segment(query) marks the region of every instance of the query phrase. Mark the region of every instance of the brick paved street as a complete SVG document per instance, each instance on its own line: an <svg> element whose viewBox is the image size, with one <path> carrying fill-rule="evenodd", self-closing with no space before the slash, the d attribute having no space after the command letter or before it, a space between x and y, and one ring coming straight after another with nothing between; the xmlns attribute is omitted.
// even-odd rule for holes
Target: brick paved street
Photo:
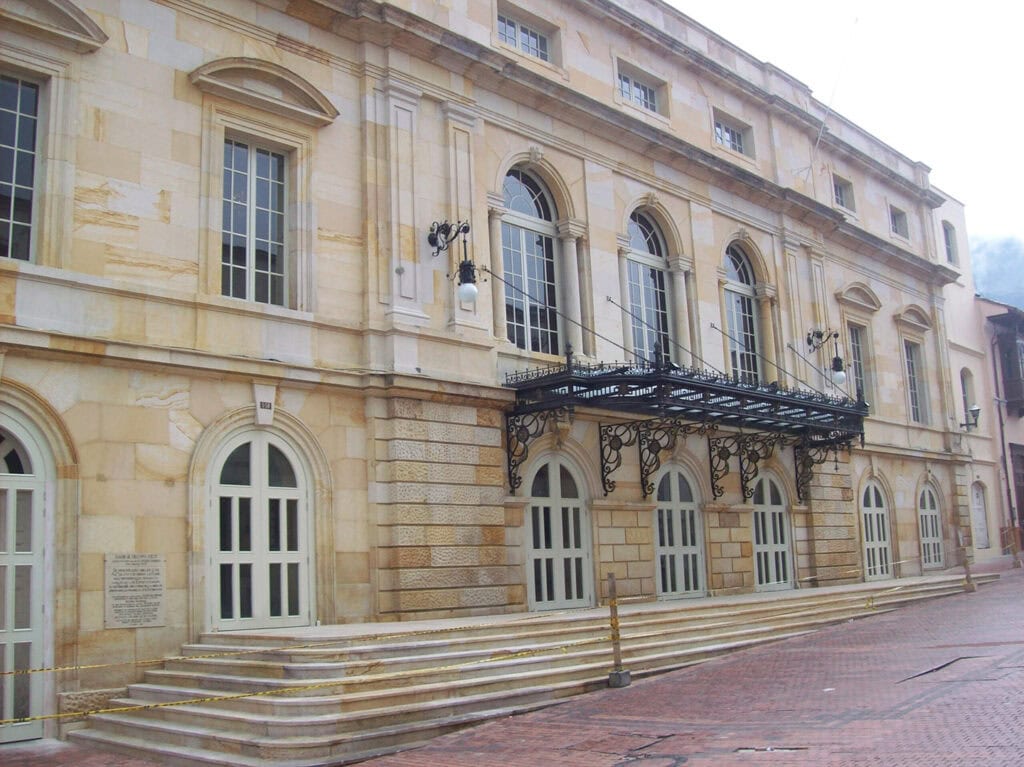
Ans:
<svg viewBox="0 0 1024 767"><path fill-rule="evenodd" d="M419 749L364 762L365 767L699 767L710 765L783 765L795 767L897 767L922 764L931 767L1018 767L1024 763L1024 571L1001 569L1002 579L978 592L937 600L871 618L826 629L812 635L748 651L659 677L636 681L630 688L598 692L531 714L498 721L438 739ZM51 741L19 746L0 746L0 765L28 767L151 767L151 763Z"/></svg>
<svg viewBox="0 0 1024 767"><path fill-rule="evenodd" d="M934 601L743 653L663 676L637 681L629 689L601 691L536 713L497 722L441 738L420 749L364 762L364 767L627 767L702 767L706 765L791 765L795 767L898 767L906 765L994 767L1024 766L1024 575L1021 570L1001 570L1002 580L978 592Z"/></svg>

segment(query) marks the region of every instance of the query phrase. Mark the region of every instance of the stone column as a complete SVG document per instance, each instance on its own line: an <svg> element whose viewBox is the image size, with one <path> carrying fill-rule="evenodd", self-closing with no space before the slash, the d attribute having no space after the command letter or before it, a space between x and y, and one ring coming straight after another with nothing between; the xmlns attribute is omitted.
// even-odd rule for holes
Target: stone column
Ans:
<svg viewBox="0 0 1024 767"><path fill-rule="evenodd" d="M761 348L758 350L762 357L759 362L763 375L763 381L767 383L779 380L778 358L776 351L776 339L773 307L777 294L776 287L769 285L759 284L756 288L756 299L759 318Z"/></svg>
<svg viewBox="0 0 1024 767"><path fill-rule="evenodd" d="M676 345L670 354L670 358L674 359L679 365L691 367L694 363L692 352L689 316L689 297L687 289L688 276L692 268L692 261L677 255L669 259L669 264L672 284L671 297L672 305L673 329Z"/></svg>
<svg viewBox="0 0 1024 767"><path fill-rule="evenodd" d="M633 320L629 312L631 311L630 302L628 271L628 255L630 250L626 236L620 235L618 239L618 262L620 293L619 300L623 307L621 312L625 361L631 361L635 359L635 350L633 334Z"/></svg>
<svg viewBox="0 0 1024 767"><path fill-rule="evenodd" d="M581 221L570 219L558 223L558 233L561 243L561 253L563 268L561 273L562 281L562 311L566 318L563 348L567 343L575 350L582 351L581 306L580 275L577 250L577 241L586 231Z"/></svg>
<svg viewBox="0 0 1024 767"><path fill-rule="evenodd" d="M492 274L491 285L493 324L492 332L495 339L499 341L506 340L505 297L505 285L499 278L504 278L503 253L501 234L501 222L506 210L503 196L495 193L488 193L488 226L490 261L490 270Z"/></svg>

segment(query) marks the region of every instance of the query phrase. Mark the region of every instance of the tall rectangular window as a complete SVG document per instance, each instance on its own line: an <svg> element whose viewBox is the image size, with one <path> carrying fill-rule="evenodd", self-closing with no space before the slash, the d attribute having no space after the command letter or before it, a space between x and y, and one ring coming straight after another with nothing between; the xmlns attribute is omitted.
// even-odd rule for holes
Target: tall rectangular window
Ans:
<svg viewBox="0 0 1024 767"><path fill-rule="evenodd" d="M904 346L906 369L906 376L911 420L923 424L925 420L925 404L922 375L921 347L917 344L910 341L905 341Z"/></svg>
<svg viewBox="0 0 1024 767"><path fill-rule="evenodd" d="M0 76L0 256L28 261L31 254L31 230L34 199L34 186L38 116L39 88L35 84L7 76Z"/></svg>
<svg viewBox="0 0 1024 767"><path fill-rule="evenodd" d="M867 395L865 365L865 328L852 324L848 326L850 349L850 359L849 370L854 386L855 395L859 399L864 399Z"/></svg>
<svg viewBox="0 0 1024 767"><path fill-rule="evenodd" d="M224 148L221 295L284 306L287 295L285 253L285 156L271 151L227 138Z"/></svg>

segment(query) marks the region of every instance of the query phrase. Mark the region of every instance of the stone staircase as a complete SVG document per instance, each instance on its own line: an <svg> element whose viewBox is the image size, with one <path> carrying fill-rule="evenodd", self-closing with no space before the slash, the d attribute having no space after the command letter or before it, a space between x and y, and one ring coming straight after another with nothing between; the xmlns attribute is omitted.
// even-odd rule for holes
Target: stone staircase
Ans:
<svg viewBox="0 0 1024 767"><path fill-rule="evenodd" d="M453 730L491 719L546 706L566 697L605 687L612 664L608 608L589 610L432 621L206 635L129 688L127 697L110 702L123 711L91 715L88 728L69 732L69 737L118 751L147 756L167 765L307 767L348 763L408 747ZM634 678L698 663L728 652L807 633L827 625L888 611L909 602L963 592L963 576L945 575L857 585L683 601L620 605L623 665ZM999 576L980 576L976 584Z"/></svg>

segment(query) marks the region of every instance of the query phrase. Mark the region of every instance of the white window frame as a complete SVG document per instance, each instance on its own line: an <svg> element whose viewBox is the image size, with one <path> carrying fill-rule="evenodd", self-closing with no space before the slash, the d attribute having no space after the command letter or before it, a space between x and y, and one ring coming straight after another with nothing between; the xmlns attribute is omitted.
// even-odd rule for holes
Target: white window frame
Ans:
<svg viewBox="0 0 1024 767"><path fill-rule="evenodd" d="M619 93L623 100L652 112L658 113L657 88L645 82L639 78L619 71Z"/></svg>
<svg viewBox="0 0 1024 767"><path fill-rule="evenodd" d="M61 132L68 123L67 112L72 109L70 79L71 63L52 53L37 53L35 49L11 46L0 35L0 73L38 85L35 159L29 259L20 262L66 269L71 263L70 233L74 232L73 217L75 206L70 204L69 191L75 189L75 164L66 157L67 137ZM15 260L2 256L0 261L7 262Z"/></svg>
<svg viewBox="0 0 1024 767"><path fill-rule="evenodd" d="M532 179L537 184L545 198L553 220L537 218L507 208L502 216L501 239L503 276L508 283L505 288L506 337L512 345L528 353L560 355L564 338L564 328L561 316L562 282L565 277L561 274L562 260L556 220L558 215L552 196L543 181L529 170L521 167L509 168L509 173L516 170ZM554 328L537 328L552 344L540 343L537 349L532 347L533 328L530 321L532 301L514 288L504 266L510 248L505 235L513 230L519 234L519 248L517 252L525 291L531 297L529 260L531 256L524 246L528 232L549 240L554 263L552 291L555 298L554 304L544 303L543 308L554 313ZM524 345L520 346L516 341L514 332L509 333L507 313L510 302L524 302L523 322L524 334Z"/></svg>
<svg viewBox="0 0 1024 767"><path fill-rule="evenodd" d="M497 34L499 40L507 45L516 49L527 55L545 62L551 63L551 45L547 35L543 32L518 20L515 16L503 13L499 11L498 15ZM511 29L511 35L505 30Z"/></svg>
<svg viewBox="0 0 1024 767"><path fill-rule="evenodd" d="M531 494L524 513L523 528L524 562L526 569L528 608L533 611L592 607L594 599L593 549L590 505L580 473L568 462L556 455L548 455L531 474ZM549 495L533 496L533 485L538 474L546 465L549 476ZM561 474L564 469L578 490L575 497L565 497Z"/></svg>
<svg viewBox="0 0 1024 767"><path fill-rule="evenodd" d="M671 360L674 343L673 333L674 305L671 282L671 272L665 256L666 246L664 237L656 221L646 212L637 209L630 217L629 226L641 226L633 217L641 217L652 228L651 235L655 240L655 253L629 248L626 255L626 288L628 292L625 298L631 314L627 332L635 355L649 361L655 361L653 345L657 341L661 346L661 361ZM660 305L648 306L651 291ZM661 327L654 326L650 321L652 312ZM657 277L651 285L651 272L657 273ZM639 346L637 340L643 340Z"/></svg>
<svg viewBox="0 0 1024 767"><path fill-rule="evenodd" d="M13 74L0 69L0 79L12 83L16 95L15 103L10 106L0 105L0 118L6 123L9 119L15 124L10 144L4 143L0 146L0 153L10 156L10 174L0 178L0 185L7 191L5 208L0 210L0 236L6 244L0 252L0 258L31 263L37 231L34 222L38 199L38 186L36 182L36 172L39 166L40 110L42 104L43 88L35 79ZM27 192L30 197L26 220L17 215L17 200ZM24 239L24 248L15 250L16 232L20 232ZM34 106L30 108L25 95L34 90ZM25 136L31 130L31 141L26 141ZM27 167L29 178L25 179L23 173Z"/></svg>
<svg viewBox="0 0 1024 767"><path fill-rule="evenodd" d="M856 213L856 205L853 184L847 179L837 174L833 173L833 198L836 206L852 213Z"/></svg>
<svg viewBox="0 0 1024 767"><path fill-rule="evenodd" d="M735 249L745 262L749 273L750 283L738 282L728 277L728 270L723 268L722 312L727 334L725 341L729 372L742 382L755 384L762 381L764 375L761 356L764 339L760 328L759 303L757 295L757 280L751 258L734 241L726 249L723 259L730 259L729 249ZM741 347L741 335L752 336L754 348L750 350ZM749 333L739 332L749 324Z"/></svg>
<svg viewBox="0 0 1024 767"><path fill-rule="evenodd" d="M209 566L207 582L207 625L213 630L248 628L263 629L313 625L316 614L315 522L309 469L289 441L267 430L246 429L237 433L221 445L211 465L209 513L205 527L209 533ZM230 617L222 614L222 585L220 579L221 565L230 567L234 578L242 565L250 565L252 574L251 615L235 614L241 600L233 581L232 589L233 604ZM283 576L288 565L295 565L298 593L298 608L294 613L285 609L283 593L280 615L271 615L271 590L267 576L275 565L279 566ZM283 539L275 550L270 543L266 501L283 501L279 529L283 536L288 514L287 503L295 500L295 521L299 524L295 541L298 548L290 548ZM221 484L223 466L234 450L244 443L250 443L250 485ZM296 477L296 486L269 486L266 457L269 446L275 447L287 460ZM238 503L239 499L250 501L250 542L247 550L239 546ZM221 498L231 500L231 541L227 549L221 549Z"/></svg>
<svg viewBox="0 0 1024 767"><path fill-rule="evenodd" d="M645 114L665 119L668 115L669 89L666 81L648 72L621 58L616 58L614 100L618 103L640 111Z"/></svg>
<svg viewBox="0 0 1024 767"><path fill-rule="evenodd" d="M941 224L943 235L943 240L946 257L947 262L954 265L959 265L959 259L956 238L957 236L955 227L949 221L943 220Z"/></svg>
<svg viewBox="0 0 1024 767"><path fill-rule="evenodd" d="M204 137L202 164L205 177L209 180L202 230L205 268L201 269L201 290L209 296L236 305L240 302L252 307L265 307L270 310L287 310L314 311L314 257L311 206L307 203L311 198L310 182L313 133L305 130L303 125L276 125L270 116L260 119L230 105L208 102L206 123L209 127ZM285 191L285 271L286 294L283 306L259 303L249 293L245 299L222 295L223 196L224 148L228 139L284 155L286 167Z"/></svg>
<svg viewBox="0 0 1024 767"><path fill-rule="evenodd" d="M864 565L863 573L865 581L893 578L893 564L891 534L891 522L886 495L878 482L873 480L867 483L860 495L860 508Z"/></svg>
<svg viewBox="0 0 1024 767"><path fill-rule="evenodd" d="M290 296L291 271L289 267L287 235L288 167L287 157L274 149L226 136L224 153L226 165L230 145L232 149L243 148L246 154L244 167L224 168L224 176L233 175L240 183L231 183L232 193L224 197L222 210L227 212L229 207L245 214L239 217L231 216L230 222L222 218L222 237L233 242L244 242L244 264L235 264L233 255L227 257L222 253L221 295L264 304L286 307ZM280 173L268 176L259 169L265 164L270 168L280 159ZM260 265L257 253L261 244L265 245L264 268ZM272 248L279 248L280 263L275 266ZM234 277L244 273L244 284L239 286ZM265 189L266 205L260 203L261 188ZM260 282L267 282L262 299ZM283 222L277 228L272 224L275 218ZM259 226L261 215L266 218L265 225ZM269 158L267 163L261 163L261 157ZM244 186L240 194L237 186Z"/></svg>
<svg viewBox="0 0 1024 767"><path fill-rule="evenodd" d="M907 413L909 421L923 425L927 425L930 420L929 406L927 393L926 364L924 357L924 346L920 339L912 338L903 338L903 347L904 380L907 392Z"/></svg>
<svg viewBox="0 0 1024 767"><path fill-rule="evenodd" d="M922 487L918 493L917 507L921 548L921 556L922 570L943 568L944 564L944 547L941 503L937 491L929 483Z"/></svg>
<svg viewBox="0 0 1024 767"><path fill-rule="evenodd" d="M712 112L712 139L715 146L750 159L755 158L755 151L752 128L751 126L715 108Z"/></svg>
<svg viewBox="0 0 1024 767"><path fill-rule="evenodd" d="M889 204L889 217L890 233L895 236L908 241L910 237L909 230L909 220L907 212L896 205Z"/></svg>
<svg viewBox="0 0 1024 767"><path fill-rule="evenodd" d="M659 598L689 598L703 596L706 592L705 552L702 514L694 482L687 472L670 465L654 483L657 506L652 515L654 530L656 590ZM679 478L685 481L690 492L690 499L680 498ZM667 481L668 494L663 492Z"/></svg>
<svg viewBox="0 0 1024 767"><path fill-rule="evenodd" d="M795 583L795 558L793 554L793 538L792 519L788 501L781 483L771 475L761 475L754 479L754 489L751 499L754 511L751 515L755 586L755 591L772 591L792 589ZM773 502L772 490L778 493L779 503ZM758 495L762 496L761 502L757 502Z"/></svg>
<svg viewBox="0 0 1024 767"><path fill-rule="evenodd" d="M855 397L859 394L863 397L864 401L871 401L872 379L872 361L869 353L871 348L870 335L870 327L868 323L854 320L849 320L846 325L847 329L847 347L849 355L848 369L850 370L850 381L853 386L853 393ZM860 337L855 344L855 335Z"/></svg>

